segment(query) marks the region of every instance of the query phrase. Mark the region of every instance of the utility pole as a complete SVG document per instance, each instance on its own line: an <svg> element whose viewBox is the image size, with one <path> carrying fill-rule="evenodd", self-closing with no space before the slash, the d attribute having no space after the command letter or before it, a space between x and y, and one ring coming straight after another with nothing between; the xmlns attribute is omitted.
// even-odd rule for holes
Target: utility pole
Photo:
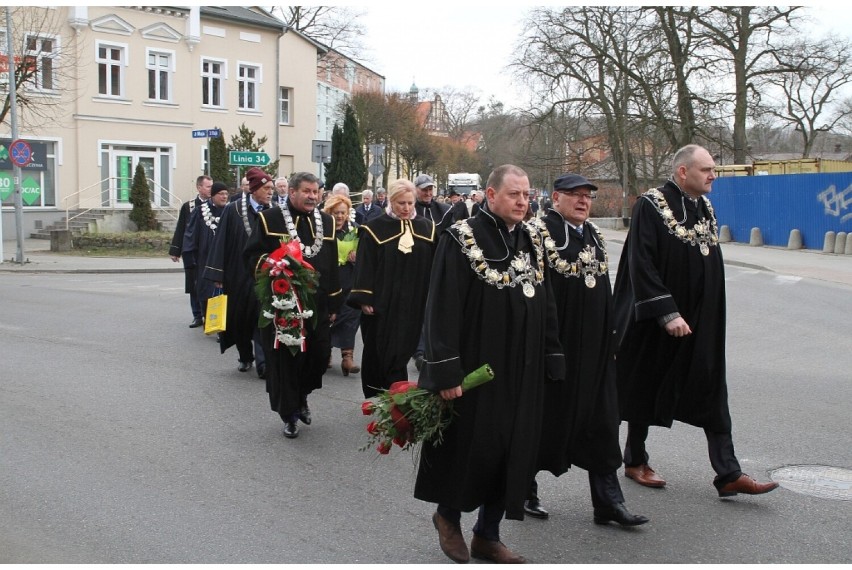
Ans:
<svg viewBox="0 0 852 570"><path fill-rule="evenodd" d="M9 86L11 129L11 141L18 140L17 123L16 89L17 90L15 62L13 47L13 37L10 10L7 5L5 11L8 66L9 70ZM21 171L19 166L13 164L13 174L14 194L17 248L15 261L20 264L24 264L23 213L23 204L20 183Z"/></svg>

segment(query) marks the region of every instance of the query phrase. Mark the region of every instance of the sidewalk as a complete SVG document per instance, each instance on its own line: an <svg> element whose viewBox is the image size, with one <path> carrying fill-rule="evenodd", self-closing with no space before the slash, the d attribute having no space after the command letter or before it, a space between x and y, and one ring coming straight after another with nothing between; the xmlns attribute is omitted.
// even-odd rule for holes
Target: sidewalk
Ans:
<svg viewBox="0 0 852 570"><path fill-rule="evenodd" d="M181 262L175 263L166 255L160 258L94 257L51 253L49 240L24 239L24 265L14 263L18 247L14 239L3 242L3 261L0 265L0 273L16 272L29 273L149 273L183 272ZM755 247L739 243L724 243L722 247L725 264L756 269L786 275L813 279L845 285L852 286L852 256L846 255L825 254L816 250L791 250L775 247ZM623 244L627 234L625 230L601 229L605 239L616 244Z"/></svg>

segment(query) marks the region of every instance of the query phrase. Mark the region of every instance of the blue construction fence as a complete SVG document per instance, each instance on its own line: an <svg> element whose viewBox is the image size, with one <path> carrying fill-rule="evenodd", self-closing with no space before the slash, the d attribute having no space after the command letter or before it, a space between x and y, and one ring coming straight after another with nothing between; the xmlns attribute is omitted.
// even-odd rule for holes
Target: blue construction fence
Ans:
<svg viewBox="0 0 852 570"><path fill-rule="evenodd" d="M786 247L792 229L797 229L802 233L803 246L808 249L822 249L826 232L852 232L852 172L724 177L715 180L710 198L715 210L719 226L725 225L729 227L733 241L749 243L751 228L758 227L766 245Z"/></svg>

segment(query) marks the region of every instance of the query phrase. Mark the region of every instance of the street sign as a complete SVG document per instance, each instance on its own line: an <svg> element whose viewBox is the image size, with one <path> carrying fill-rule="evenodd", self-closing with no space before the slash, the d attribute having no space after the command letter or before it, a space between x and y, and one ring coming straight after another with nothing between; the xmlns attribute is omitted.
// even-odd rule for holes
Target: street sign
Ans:
<svg viewBox="0 0 852 570"><path fill-rule="evenodd" d="M201 129L203 130L193 130L192 133L192 137L195 138L205 138L209 135L207 135L207 130Z"/></svg>
<svg viewBox="0 0 852 570"><path fill-rule="evenodd" d="M220 129L209 129L205 132L207 132L207 137L211 137L216 138L214 137L219 137L221 133Z"/></svg>
<svg viewBox="0 0 852 570"><path fill-rule="evenodd" d="M312 162L319 163L328 163L331 159L331 141L313 140L312 143Z"/></svg>
<svg viewBox="0 0 852 570"><path fill-rule="evenodd" d="M244 166L264 166L270 163L270 157L264 152L231 151L229 153L229 165Z"/></svg>
<svg viewBox="0 0 852 570"><path fill-rule="evenodd" d="M369 172L375 177L380 176L384 171L384 166L379 162L373 162L369 167Z"/></svg>
<svg viewBox="0 0 852 570"><path fill-rule="evenodd" d="M11 162L18 167L24 167L32 161L33 157L32 148L28 142L20 139L12 141L9 153Z"/></svg>

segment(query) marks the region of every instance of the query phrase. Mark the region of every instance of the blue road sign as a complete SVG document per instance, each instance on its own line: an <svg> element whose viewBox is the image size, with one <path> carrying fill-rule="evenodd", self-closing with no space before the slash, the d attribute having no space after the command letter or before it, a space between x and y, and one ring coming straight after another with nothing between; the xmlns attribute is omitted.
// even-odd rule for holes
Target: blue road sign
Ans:
<svg viewBox="0 0 852 570"><path fill-rule="evenodd" d="M216 137L220 136L220 129L208 129L207 132L207 137Z"/></svg>
<svg viewBox="0 0 852 570"><path fill-rule="evenodd" d="M209 135L207 130L193 130L192 133L192 137L195 138L205 138Z"/></svg>

